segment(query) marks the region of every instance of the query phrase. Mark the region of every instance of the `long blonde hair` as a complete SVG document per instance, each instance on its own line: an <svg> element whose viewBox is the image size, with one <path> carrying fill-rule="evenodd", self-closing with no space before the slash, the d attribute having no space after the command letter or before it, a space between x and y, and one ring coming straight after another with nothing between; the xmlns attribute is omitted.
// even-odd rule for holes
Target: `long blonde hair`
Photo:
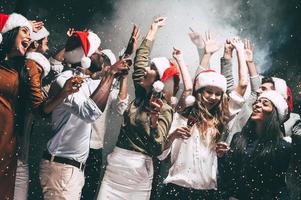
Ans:
<svg viewBox="0 0 301 200"><path fill-rule="evenodd" d="M224 93L222 94L220 102L213 107L212 109L208 110L204 103L204 101L203 92L204 88L201 88L200 94L201 96L200 100L195 100L197 101L190 107L186 108L183 112L182 116L188 117L191 113L196 119L197 117L197 124L201 131L200 132L202 137L204 138L208 128L212 128L213 130L212 135L213 133L214 140L211 142L216 143L217 141L221 135L226 129L226 125L228 122L229 118L229 114L228 99L226 94ZM199 92L194 92L194 94L193 94L196 98L197 99L197 93Z"/></svg>

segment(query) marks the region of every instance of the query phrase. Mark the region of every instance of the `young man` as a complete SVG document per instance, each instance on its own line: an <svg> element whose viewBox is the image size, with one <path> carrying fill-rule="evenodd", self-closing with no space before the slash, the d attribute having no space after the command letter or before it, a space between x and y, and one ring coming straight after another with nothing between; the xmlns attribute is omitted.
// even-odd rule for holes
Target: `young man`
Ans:
<svg viewBox="0 0 301 200"><path fill-rule="evenodd" d="M108 69L101 81L85 77L77 77L73 85L78 88L78 92L65 97L60 105L56 107L52 113L52 128L54 135L48 142L47 149L44 153L40 168L40 176L44 199L79 199L84 182L84 170L86 161L89 153L90 139L92 128L92 123L96 121L102 114L106 106L111 86L115 77L123 70L127 70L127 62L124 60L120 60ZM67 40L64 57L66 62L71 64L75 67L78 66L88 68L94 61L92 57L98 50L100 44L100 40L98 36L91 32L74 32L72 36ZM67 79L76 75L79 72L73 68L60 74L52 85L50 91L50 96L60 92Z"/></svg>

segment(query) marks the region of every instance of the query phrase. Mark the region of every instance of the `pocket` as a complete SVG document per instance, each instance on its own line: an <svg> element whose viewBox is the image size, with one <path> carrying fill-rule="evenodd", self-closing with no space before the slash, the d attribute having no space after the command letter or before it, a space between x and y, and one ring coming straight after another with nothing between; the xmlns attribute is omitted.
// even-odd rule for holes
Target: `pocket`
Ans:
<svg viewBox="0 0 301 200"><path fill-rule="evenodd" d="M74 170L80 170L76 168L71 166L65 165L67 166L63 166L60 171L61 180L60 183L61 181L61 186L63 190L67 190L66 189L70 183L74 174Z"/></svg>

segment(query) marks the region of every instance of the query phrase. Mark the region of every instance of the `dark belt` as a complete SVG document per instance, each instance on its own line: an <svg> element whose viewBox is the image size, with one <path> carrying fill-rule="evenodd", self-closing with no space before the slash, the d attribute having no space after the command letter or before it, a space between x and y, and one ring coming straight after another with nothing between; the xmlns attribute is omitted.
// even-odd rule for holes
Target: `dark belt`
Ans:
<svg viewBox="0 0 301 200"><path fill-rule="evenodd" d="M49 151L45 151L43 154L43 159L50 160L48 161L55 162L63 164L71 165L78 168L83 171L84 171L85 167L85 164L82 163L74 160L62 157L54 156L49 153L47 152Z"/></svg>

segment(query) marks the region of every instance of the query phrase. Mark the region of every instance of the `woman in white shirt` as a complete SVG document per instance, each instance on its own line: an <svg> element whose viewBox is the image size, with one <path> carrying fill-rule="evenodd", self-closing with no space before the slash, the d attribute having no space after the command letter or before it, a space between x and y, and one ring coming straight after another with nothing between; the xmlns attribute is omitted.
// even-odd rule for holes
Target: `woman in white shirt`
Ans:
<svg viewBox="0 0 301 200"><path fill-rule="evenodd" d="M204 70L199 73L194 80L193 91L196 102L192 96L186 98L187 106L183 112L176 113L167 139L167 143L165 147L165 151L160 155L159 159L164 159L171 153L171 167L168 176L164 181L165 185L162 194L162 199L174 199L175 196L178 199L215 199L217 192L217 161L216 144L224 130L229 115L227 98L225 94L227 85L225 77L218 73L212 70ZM189 98L195 101L188 102Z"/></svg>

